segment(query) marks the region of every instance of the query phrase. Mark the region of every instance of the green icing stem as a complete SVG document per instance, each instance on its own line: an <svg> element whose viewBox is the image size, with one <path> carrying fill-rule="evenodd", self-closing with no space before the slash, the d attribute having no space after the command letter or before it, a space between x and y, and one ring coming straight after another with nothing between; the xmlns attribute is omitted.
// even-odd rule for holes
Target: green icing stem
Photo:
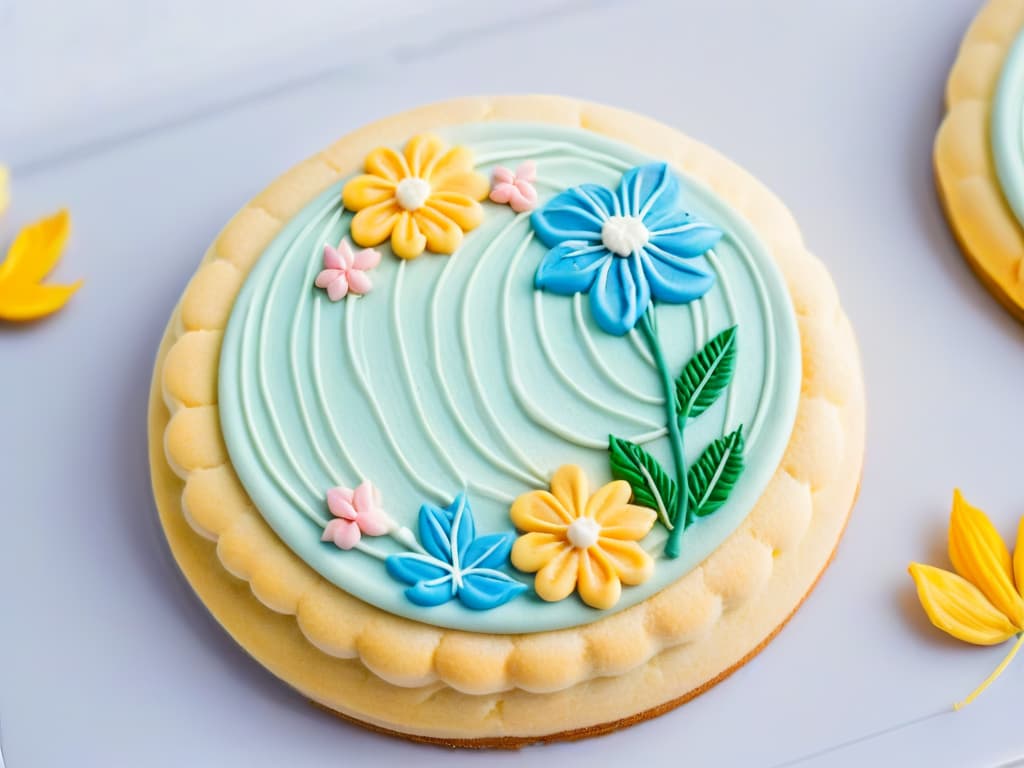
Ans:
<svg viewBox="0 0 1024 768"><path fill-rule="evenodd" d="M646 362L653 367L656 365L654 359L649 350L644 344L639 335L634 328L629 331L627 335L631 344L632 344L641 358Z"/></svg>
<svg viewBox="0 0 1024 768"><path fill-rule="evenodd" d="M655 306L652 301L639 323L652 353L665 395L665 413L674 469L678 491L676 509L671 511L673 527L665 548L665 556L671 559L678 558L680 537L683 531L690 523L687 506L688 502L686 465L683 438L683 431L688 415L684 413L677 415L674 382L673 376L664 358L658 333Z"/></svg>

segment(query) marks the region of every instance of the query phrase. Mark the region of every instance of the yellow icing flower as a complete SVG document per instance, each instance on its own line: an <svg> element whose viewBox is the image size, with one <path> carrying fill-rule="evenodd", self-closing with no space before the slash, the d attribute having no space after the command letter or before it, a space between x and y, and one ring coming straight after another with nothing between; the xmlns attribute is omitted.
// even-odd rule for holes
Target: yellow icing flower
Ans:
<svg viewBox="0 0 1024 768"><path fill-rule="evenodd" d="M1019 526L1016 550L1013 556L984 512L967 503L957 489L954 494L949 533L949 555L956 573L920 563L910 563L909 571L916 585L921 604L934 626L963 641L978 645L996 645L1018 635L1018 640L1000 666L976 691L954 707L958 709L974 700L1007 666L1024 641L1024 518Z"/></svg>
<svg viewBox="0 0 1024 768"><path fill-rule="evenodd" d="M520 570L536 574L534 587L538 595L546 601L560 601L576 590L586 604L599 609L609 609L619 601L622 584L639 585L653 574L653 561L637 542L651 530L656 518L655 511L629 503L632 491L625 481L614 481L603 486L590 496L586 475L579 466L567 465L560 468L552 478L550 491L532 491L518 497L512 505L510 515L515 526L526 533L518 538L511 551L511 563Z"/></svg>
<svg viewBox="0 0 1024 768"><path fill-rule="evenodd" d="M480 225L484 212L479 202L488 196L490 186L487 178L473 170L471 151L464 147L447 148L439 138L425 134L410 138L402 154L388 147L379 147L368 154L364 162L366 173L345 183L342 194L344 206L357 212L352 221L350 235L355 242L364 247L375 247L390 237L392 249L397 256L408 259L417 257L426 249L437 253L451 254L461 245L463 233Z"/></svg>

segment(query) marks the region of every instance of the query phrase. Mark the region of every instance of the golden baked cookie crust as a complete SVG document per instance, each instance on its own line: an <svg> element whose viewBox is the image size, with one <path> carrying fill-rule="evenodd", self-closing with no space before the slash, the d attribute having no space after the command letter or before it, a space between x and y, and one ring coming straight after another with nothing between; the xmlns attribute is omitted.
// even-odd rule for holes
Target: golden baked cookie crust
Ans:
<svg viewBox="0 0 1024 768"><path fill-rule="evenodd" d="M281 177L236 216L214 242L176 310L157 360L150 418L151 459L157 504L174 555L204 603L245 649L278 676L330 710L377 728L449 743L507 746L542 738L586 736L653 715L700 692L750 657L775 633L804 598L831 557L853 502L861 469L864 435L863 386L854 338L826 270L806 250L790 214L759 182L709 149L652 120L609 108L557 97L517 96L460 100L413 110L355 132ZM796 424L781 466L745 523L697 569L643 603L578 628L510 637L440 629L397 617L359 601L322 579L279 541L252 506L229 464L217 417L215 384L221 336L238 290L259 255L289 218L325 188L356 169L366 151L381 143L397 143L419 130L488 119L537 121L582 127L629 143L697 177L744 215L767 245L785 277L797 315L802 344L803 382Z"/></svg>

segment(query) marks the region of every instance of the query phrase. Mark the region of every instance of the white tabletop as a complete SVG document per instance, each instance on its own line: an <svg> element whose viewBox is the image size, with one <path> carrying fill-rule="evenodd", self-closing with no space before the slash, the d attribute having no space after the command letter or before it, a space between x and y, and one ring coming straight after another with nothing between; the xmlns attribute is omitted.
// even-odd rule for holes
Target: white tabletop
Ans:
<svg viewBox="0 0 1024 768"><path fill-rule="evenodd" d="M715 765L741 766L902 764L994 766L1024 755L1019 713L1024 661L962 713L938 714L987 675L1007 649L963 646L930 628L904 568L912 558L947 566L944 539L953 484L986 509L1009 540L1024 509L1019 446L1024 329L994 303L963 263L936 201L930 154L946 76L975 0L762 1L756 0L517 3L291 0L286 13L256 0L137 0L0 0L0 157L14 168L14 205L0 223L0 241L7 242L17 226L67 203L76 222L72 243L54 278L87 280L65 311L36 325L0 330L0 739L8 766L314 765L412 761L421 766L520 765L548 759L569 768L642 758L648 766ZM558 92L646 112L721 149L775 189L793 210L811 247L830 267L861 341L869 394L869 444L861 497L835 561L793 622L755 660L699 699L661 718L601 739L490 756L411 745L343 724L309 706L240 651L208 615L181 578L162 539L149 489L144 414L154 352L171 309L209 241L237 208L289 166L369 119L458 94L516 92Z"/></svg>

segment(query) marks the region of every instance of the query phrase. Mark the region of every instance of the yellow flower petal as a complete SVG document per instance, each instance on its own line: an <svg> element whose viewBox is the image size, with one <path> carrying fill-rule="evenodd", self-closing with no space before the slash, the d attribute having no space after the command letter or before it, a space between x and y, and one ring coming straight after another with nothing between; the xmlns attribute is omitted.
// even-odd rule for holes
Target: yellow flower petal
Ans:
<svg viewBox="0 0 1024 768"><path fill-rule="evenodd" d="M1013 567L1016 586L1019 594L1024 595L1024 517L1022 517L1019 523L1016 543L1013 556Z"/></svg>
<svg viewBox="0 0 1024 768"><path fill-rule="evenodd" d="M584 512L589 494L589 482L583 469L576 465L562 465L553 475L550 484L551 492L568 514L567 521L569 522L578 517Z"/></svg>
<svg viewBox="0 0 1024 768"><path fill-rule="evenodd" d="M431 186L435 191L461 193L477 201L485 199L490 191L490 183L487 177L473 171L472 154L466 147L455 147L439 158L431 171L430 178Z"/></svg>
<svg viewBox="0 0 1024 768"><path fill-rule="evenodd" d="M580 560L579 551L567 546L538 571L535 577L534 587L537 594L545 601L554 602L561 600L570 595L576 586Z"/></svg>
<svg viewBox="0 0 1024 768"><path fill-rule="evenodd" d="M510 518L517 529L529 532L540 532L564 535L568 525L575 518L553 494L547 491L532 491L521 495L514 501L510 509Z"/></svg>
<svg viewBox="0 0 1024 768"><path fill-rule="evenodd" d="M365 174L355 177L346 183L342 192L343 205L350 210L358 211L371 205L394 199L397 183L381 176Z"/></svg>
<svg viewBox="0 0 1024 768"><path fill-rule="evenodd" d="M649 554L638 544L634 541L627 541L605 538L602 530L602 535L599 539L598 546L603 554L614 568L620 580L626 585L637 585L643 583L653 575L654 563Z"/></svg>
<svg viewBox="0 0 1024 768"><path fill-rule="evenodd" d="M0 265L0 319L19 322L37 319L53 313L60 309L81 286L81 281L68 285L39 284L53 268L62 254L70 229L70 217L65 209L54 215L31 224L20 231L11 245L4 260Z"/></svg>
<svg viewBox="0 0 1024 768"><path fill-rule="evenodd" d="M578 589L580 597L587 605L599 609L607 609L613 607L618 601L621 595L621 583L613 565L596 546L580 553L578 576Z"/></svg>
<svg viewBox="0 0 1024 768"><path fill-rule="evenodd" d="M529 573L533 573L539 570L566 549L570 547L564 536L549 533L531 532L520 536L513 545L510 557L512 563L517 569Z"/></svg>
<svg viewBox="0 0 1024 768"><path fill-rule="evenodd" d="M350 228L350 235L357 244L364 247L373 247L381 244L390 237L400 214L400 209L392 200L365 207L353 217Z"/></svg>
<svg viewBox="0 0 1024 768"><path fill-rule="evenodd" d="M433 252L443 254L450 254L455 252L462 243L463 232L454 221L435 210L425 206L413 212L413 217L420 230L426 238L427 248Z"/></svg>
<svg viewBox="0 0 1024 768"><path fill-rule="evenodd" d="M61 309L82 284L80 280L68 285L55 285L37 284L0 286L0 319L9 321L20 322L38 319L54 313Z"/></svg>
<svg viewBox="0 0 1024 768"><path fill-rule="evenodd" d="M438 137L428 134L420 134L410 139L404 149L404 155L412 176L429 179L432 169L444 153L445 145Z"/></svg>
<svg viewBox="0 0 1024 768"><path fill-rule="evenodd" d="M485 176L471 171L448 175L438 181L431 181L432 187L437 193L447 193L464 195L475 201L484 200L490 193L490 182Z"/></svg>
<svg viewBox="0 0 1024 768"><path fill-rule="evenodd" d="M401 154L389 147L379 147L368 154L364 161L364 166L367 173L396 182L411 175L407 162Z"/></svg>
<svg viewBox="0 0 1024 768"><path fill-rule="evenodd" d="M601 526L601 536L616 539L634 541L640 540L650 532L656 520L657 514L651 509L631 504L624 504L620 506L609 506L602 509L596 519Z"/></svg>
<svg viewBox="0 0 1024 768"><path fill-rule="evenodd" d="M464 231L469 231L480 225L483 219L483 209L481 205L470 197L464 194L455 192L433 192L424 205L433 209L455 222Z"/></svg>
<svg viewBox="0 0 1024 768"><path fill-rule="evenodd" d="M0 265L0 282L16 281L21 284L29 284L38 283L54 268L64 249L70 232L70 213L65 209L25 227L19 232L8 250L6 258Z"/></svg>
<svg viewBox="0 0 1024 768"><path fill-rule="evenodd" d="M616 510L627 505L632 495L632 490L627 482L620 480L615 480L599 488L588 500L585 513L587 517L591 517L600 522Z"/></svg>
<svg viewBox="0 0 1024 768"><path fill-rule="evenodd" d="M963 641L979 645L993 645L1003 642L1017 633L1017 628L987 600L980 590L963 578L946 570L912 562L909 571L916 584L920 602L934 626Z"/></svg>
<svg viewBox="0 0 1024 768"><path fill-rule="evenodd" d="M425 249L427 240L418 227L411 213L407 211L402 211L394 227L391 237L391 247L396 256L405 259L417 258Z"/></svg>
<svg viewBox="0 0 1024 768"><path fill-rule="evenodd" d="M997 531L984 513L966 502L958 489L954 494L949 535L949 552L952 563L957 572L981 590L995 608L1001 612L1019 629L1024 627L1024 600L1014 586L1011 555Z"/></svg>
<svg viewBox="0 0 1024 768"><path fill-rule="evenodd" d="M449 176L473 170L473 158L471 150L464 146L456 146L440 154L430 170L430 179L432 183L442 181Z"/></svg>

